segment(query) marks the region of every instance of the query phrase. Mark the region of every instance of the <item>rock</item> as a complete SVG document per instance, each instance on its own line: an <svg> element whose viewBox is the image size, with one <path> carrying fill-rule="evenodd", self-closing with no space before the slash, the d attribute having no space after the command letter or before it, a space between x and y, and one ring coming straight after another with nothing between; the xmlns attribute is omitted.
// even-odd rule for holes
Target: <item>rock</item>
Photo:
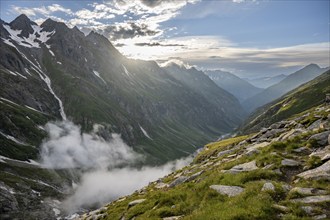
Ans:
<svg viewBox="0 0 330 220"><path fill-rule="evenodd" d="M284 184L283 183L282 188L285 192L289 192L290 191L292 187L291 186L287 184Z"/></svg>
<svg viewBox="0 0 330 220"><path fill-rule="evenodd" d="M316 121L311 124L307 129L308 130L313 130L311 131L316 130L317 130L321 128L322 120L323 119L320 119Z"/></svg>
<svg viewBox="0 0 330 220"><path fill-rule="evenodd" d="M274 193L275 189L275 186L270 182L266 182L263 186L261 190L262 191L273 191Z"/></svg>
<svg viewBox="0 0 330 220"><path fill-rule="evenodd" d="M311 215L312 214L314 210L313 207L309 206L302 206L301 208L306 214Z"/></svg>
<svg viewBox="0 0 330 220"><path fill-rule="evenodd" d="M223 172L235 173L239 172L243 172L250 171L258 169L257 165L256 167L256 162L255 160L247 163L237 165L233 167L229 170L223 170Z"/></svg>
<svg viewBox="0 0 330 220"><path fill-rule="evenodd" d="M203 171L200 171L188 177L188 178L185 182L191 181L195 179L203 173L205 171L201 170Z"/></svg>
<svg viewBox="0 0 330 220"><path fill-rule="evenodd" d="M260 143L255 144L251 145L250 145L246 147L247 151L247 152L243 154L249 156L250 156L254 154L258 154L259 152L258 148L259 150L259 148L263 148L269 145L271 143L267 142L262 142Z"/></svg>
<svg viewBox="0 0 330 220"><path fill-rule="evenodd" d="M330 195L320 195L318 196L312 196L301 198L293 199L289 201L296 202L309 204L313 203L330 202Z"/></svg>
<svg viewBox="0 0 330 220"><path fill-rule="evenodd" d="M159 184L158 182L155 186L155 188L160 189L165 188L169 186L168 184L161 182Z"/></svg>
<svg viewBox="0 0 330 220"><path fill-rule="evenodd" d="M145 201L147 199L140 199L136 200L129 202L128 207L131 207L141 203Z"/></svg>
<svg viewBox="0 0 330 220"><path fill-rule="evenodd" d="M297 153L310 152L310 150L306 147L299 147L301 148L293 149L293 152Z"/></svg>
<svg viewBox="0 0 330 220"><path fill-rule="evenodd" d="M311 195L326 195L327 193L327 191L326 190L322 190L314 188L305 188L299 187L295 187L289 192L292 193L294 192L299 194L302 195L306 196Z"/></svg>
<svg viewBox="0 0 330 220"><path fill-rule="evenodd" d="M313 217L313 219L318 220L327 219L327 215L325 214L320 214L322 215L317 215Z"/></svg>
<svg viewBox="0 0 330 220"><path fill-rule="evenodd" d="M326 131L316 134L312 135L309 139L310 140L316 140L316 141L319 145L323 146L327 145L329 134L330 136L330 131Z"/></svg>
<svg viewBox="0 0 330 220"><path fill-rule="evenodd" d="M236 196L242 193L245 190L241 187L235 186L217 185L211 185L210 188L215 190L219 193L223 195L228 195L226 196L232 197Z"/></svg>
<svg viewBox="0 0 330 220"><path fill-rule="evenodd" d="M268 131L260 137L261 140L273 138L277 136L278 136L278 134L282 133L286 130L284 129L272 129Z"/></svg>
<svg viewBox="0 0 330 220"><path fill-rule="evenodd" d="M220 157L226 154L230 154L235 150L230 149L229 150L225 150L218 153L217 156L218 157Z"/></svg>
<svg viewBox="0 0 330 220"><path fill-rule="evenodd" d="M314 179L318 180L322 179L326 180L330 180L330 161L327 161L327 162L320 166L314 169L309 170L301 173L297 175L299 177L305 179Z"/></svg>
<svg viewBox="0 0 330 220"><path fill-rule="evenodd" d="M300 164L301 163L295 160L289 159L284 159L281 161L281 165L283 166L292 167L299 166Z"/></svg>
<svg viewBox="0 0 330 220"><path fill-rule="evenodd" d="M326 160L330 159L330 145L326 146L325 148L321 149L318 150L314 152L309 155L310 157L315 156L319 157L319 159L320 157L322 161L326 161Z"/></svg>
<svg viewBox="0 0 330 220"><path fill-rule="evenodd" d="M178 178L173 181L169 184L169 188L175 187L177 185L185 182L186 180L187 182L188 177L184 176L179 176Z"/></svg>
<svg viewBox="0 0 330 220"><path fill-rule="evenodd" d="M162 218L162 220L177 220L185 216L181 215L179 216L174 216Z"/></svg>
<svg viewBox="0 0 330 220"><path fill-rule="evenodd" d="M290 209L288 207L276 204L272 205L272 207L282 212L285 212L286 213L290 211Z"/></svg>
<svg viewBox="0 0 330 220"><path fill-rule="evenodd" d="M294 137L303 133L307 131L306 130L298 128L297 129L293 129L287 132L282 134L279 136L279 140L281 141L294 138Z"/></svg>

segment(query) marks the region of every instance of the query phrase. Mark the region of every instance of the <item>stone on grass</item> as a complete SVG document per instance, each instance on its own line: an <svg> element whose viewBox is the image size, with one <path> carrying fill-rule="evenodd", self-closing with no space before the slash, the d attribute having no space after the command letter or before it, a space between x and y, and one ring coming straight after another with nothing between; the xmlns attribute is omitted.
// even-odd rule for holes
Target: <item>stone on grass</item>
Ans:
<svg viewBox="0 0 330 220"><path fill-rule="evenodd" d="M276 204L272 205L272 207L282 212L286 212L285 213L290 211L290 209L288 207Z"/></svg>
<svg viewBox="0 0 330 220"><path fill-rule="evenodd" d="M162 218L162 220L177 220L182 218L184 216L182 215L178 216L174 216Z"/></svg>
<svg viewBox="0 0 330 220"><path fill-rule="evenodd" d="M314 188L305 188L299 187L295 187L293 188L292 188L290 192L292 193L293 192L297 193L301 195L307 196L312 195L326 195L327 193L327 191L326 190L322 190Z"/></svg>
<svg viewBox="0 0 330 220"><path fill-rule="evenodd" d="M299 166L300 164L301 163L295 160L289 159L284 159L281 161L281 165L283 166L292 167Z"/></svg>
<svg viewBox="0 0 330 220"><path fill-rule="evenodd" d="M179 176L179 177L170 183L169 186L170 188L174 187L179 184L184 183L186 180L187 182L188 177L186 176Z"/></svg>
<svg viewBox="0 0 330 220"><path fill-rule="evenodd" d="M325 180L330 180L330 161L327 161L327 162L320 166L314 169L308 170L297 175L299 177L305 179Z"/></svg>
<svg viewBox="0 0 330 220"><path fill-rule="evenodd" d="M261 190L262 191L273 191L274 193L275 189L275 186L270 182L266 182L263 186Z"/></svg>
<svg viewBox="0 0 330 220"><path fill-rule="evenodd" d="M141 203L145 201L147 199L140 199L132 201L127 205L130 207L134 206Z"/></svg>
<svg viewBox="0 0 330 220"><path fill-rule="evenodd" d="M322 161L326 161L326 160L330 159L330 145L327 146L322 149L320 149L314 152L309 155L310 157L312 156L316 156L320 158L321 158Z"/></svg>
<svg viewBox="0 0 330 220"><path fill-rule="evenodd" d="M330 195L320 195L316 196L311 196L300 198L290 200L290 201L295 202L303 203L307 204L320 203L326 202L330 202Z"/></svg>
<svg viewBox="0 0 330 220"><path fill-rule="evenodd" d="M255 160L253 161L242 164L237 165L233 167L229 170L223 172L225 172L234 173L250 171L258 169L257 165L256 167L256 162Z"/></svg>
<svg viewBox="0 0 330 220"><path fill-rule="evenodd" d="M330 131L326 131L316 134L312 135L309 139L310 140L315 140L318 144L322 146L327 145L328 141L328 138L330 134Z"/></svg>
<svg viewBox="0 0 330 220"><path fill-rule="evenodd" d="M215 190L219 193L223 195L228 195L226 196L232 197L236 196L242 193L245 190L241 187L235 186L217 185L211 185L210 188Z"/></svg>

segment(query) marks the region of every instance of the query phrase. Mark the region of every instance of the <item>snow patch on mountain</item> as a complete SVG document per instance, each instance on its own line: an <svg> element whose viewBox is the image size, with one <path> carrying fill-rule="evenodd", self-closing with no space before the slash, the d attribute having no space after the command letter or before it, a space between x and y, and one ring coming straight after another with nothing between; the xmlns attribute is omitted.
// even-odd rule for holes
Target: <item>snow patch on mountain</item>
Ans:
<svg viewBox="0 0 330 220"><path fill-rule="evenodd" d="M93 71L94 75L101 79L106 85L106 81L100 76L100 73L94 70Z"/></svg>
<svg viewBox="0 0 330 220"><path fill-rule="evenodd" d="M55 32L55 30L51 32L42 31L42 28L36 25L32 25L32 29L34 30L34 33L29 35L26 39L26 37L21 37L17 36L20 35L22 31L23 30L16 30L12 29L9 25L3 25L3 26L7 31L11 40L22 46L30 48L40 48L40 46L39 42L42 43L46 43ZM8 39L1 39L7 44L14 47L13 43Z"/></svg>

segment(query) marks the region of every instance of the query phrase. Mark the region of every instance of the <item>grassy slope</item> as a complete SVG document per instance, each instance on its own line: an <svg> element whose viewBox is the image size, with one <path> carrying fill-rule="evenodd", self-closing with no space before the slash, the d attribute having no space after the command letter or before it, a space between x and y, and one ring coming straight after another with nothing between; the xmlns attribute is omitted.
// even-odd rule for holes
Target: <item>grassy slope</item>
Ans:
<svg viewBox="0 0 330 220"><path fill-rule="evenodd" d="M274 203L288 207L287 213L283 213L282 219L311 219L298 205L289 200L301 196L298 194L286 193L283 187L286 184L292 184L292 187L311 187L323 189L330 193L330 186L327 181L317 180L293 182L287 178L286 174L282 175L275 172L275 169L280 168L284 170L281 164L282 158L295 158L295 154L293 150L305 145L311 148L317 147L314 141L308 141L308 137L313 133L309 133L298 136L293 139L281 142L274 142L261 150L259 154L245 155L235 160L229 160L226 162L222 162L228 155L217 157L218 152L229 149L234 145L249 137L243 136L212 143L206 146L202 152L197 156L192 164L165 177L161 181L165 183L170 183L176 178L175 176L181 173L195 173L202 170L204 172L193 181L180 184L172 188L156 189L157 182L150 183L147 187L129 196L120 199L109 204L103 209L99 211L100 219L138 219L159 219L172 216L184 216L180 219L186 220L219 219L225 220L228 219L279 219L279 211L274 207ZM258 167L274 164L272 169L262 169L234 174L221 172L222 170L230 168L238 164L241 164L255 159ZM240 186L246 190L243 193L235 197L229 197L221 195L208 187L214 184L218 184ZM308 154L300 154L299 159L308 167L314 167L320 165L319 161L309 157ZM274 183L275 191L260 191L265 181ZM321 209L327 209L328 203L319 203L314 212L322 214ZM128 209L128 203L137 199L146 199L145 201ZM316 114L327 115L328 113L324 111ZM235 152L239 153L240 149ZM206 165L212 163L214 165Z"/></svg>
<svg viewBox="0 0 330 220"><path fill-rule="evenodd" d="M287 119L293 115L304 111L313 107L319 105L324 102L325 96L326 93L330 93L330 72L329 70L320 76L309 82L288 93L280 98L258 109L250 116L241 129L245 133L250 133L258 130L262 127L266 127L275 122Z"/></svg>

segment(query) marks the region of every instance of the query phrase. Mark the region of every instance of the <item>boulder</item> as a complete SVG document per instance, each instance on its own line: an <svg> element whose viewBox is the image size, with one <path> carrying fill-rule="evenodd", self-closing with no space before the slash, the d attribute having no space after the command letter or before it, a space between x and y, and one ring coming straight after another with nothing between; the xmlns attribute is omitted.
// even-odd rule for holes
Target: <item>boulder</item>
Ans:
<svg viewBox="0 0 330 220"><path fill-rule="evenodd" d="M322 190L314 188L305 188L299 187L295 187L291 189L290 193L297 193L304 196L315 195L326 195L327 193L327 191L326 190Z"/></svg>
<svg viewBox="0 0 330 220"><path fill-rule="evenodd" d="M330 131L326 131L316 134L312 135L309 139L310 140L315 140L319 145L323 146L327 145L329 136L330 135Z"/></svg>
<svg viewBox="0 0 330 220"><path fill-rule="evenodd" d="M294 137L303 133L307 131L306 130L299 128L295 129L293 129L280 135L278 139L280 140L278 141L281 141L294 138Z"/></svg>
<svg viewBox="0 0 330 220"><path fill-rule="evenodd" d="M237 165L233 167L229 170L224 170L221 172L225 172L234 173L250 171L258 169L257 165L256 167L256 162L255 160L247 163Z"/></svg>
<svg viewBox="0 0 330 220"><path fill-rule="evenodd" d="M318 120L312 123L307 129L308 130L313 130L311 131L316 130L317 130L321 128L322 120L323 119L318 119Z"/></svg>
<svg viewBox="0 0 330 220"><path fill-rule="evenodd" d="M327 162L320 166L314 169L308 170L297 175L299 177L305 179L314 179L318 180L322 179L326 180L330 180L330 161L327 161Z"/></svg>
<svg viewBox="0 0 330 220"><path fill-rule="evenodd" d="M245 190L241 187L235 186L217 185L211 185L210 188L215 190L219 193L223 195L228 195L226 196L232 197L236 196L242 193Z"/></svg>
<svg viewBox="0 0 330 220"><path fill-rule="evenodd" d="M281 162L281 164L282 166L291 167L299 166L301 163L295 160L289 159L283 159Z"/></svg>
<svg viewBox="0 0 330 220"><path fill-rule="evenodd" d="M177 185L185 182L186 180L187 182L188 177L186 176L179 176L178 178L173 181L169 184L169 188L175 187Z"/></svg>
<svg viewBox="0 0 330 220"><path fill-rule="evenodd" d="M314 152L309 155L310 157L315 156L321 158L322 161L325 161L330 159L330 145L327 146L322 149L320 149Z"/></svg>
<svg viewBox="0 0 330 220"><path fill-rule="evenodd" d="M282 212L285 212L286 213L290 211L290 209L288 207L276 204L275 203L272 207Z"/></svg>
<svg viewBox="0 0 330 220"><path fill-rule="evenodd" d="M326 214L323 214L314 216L313 217L314 220L318 220L327 219L327 215Z"/></svg>
<svg viewBox="0 0 330 220"><path fill-rule="evenodd" d="M289 201L291 201L297 203L297 202L302 203L308 204L326 202L330 202L330 195L320 195L318 196L308 196L308 197L293 199Z"/></svg>
<svg viewBox="0 0 330 220"><path fill-rule="evenodd" d="M274 193L275 189L275 186L270 182L266 182L263 186L261 190L262 191L273 191Z"/></svg>
<svg viewBox="0 0 330 220"><path fill-rule="evenodd" d="M145 201L147 199L140 199L132 201L128 204L128 207L131 207L141 203Z"/></svg>
<svg viewBox="0 0 330 220"><path fill-rule="evenodd" d="M311 215L313 214L314 208L310 206L302 206L301 208L306 214Z"/></svg>

